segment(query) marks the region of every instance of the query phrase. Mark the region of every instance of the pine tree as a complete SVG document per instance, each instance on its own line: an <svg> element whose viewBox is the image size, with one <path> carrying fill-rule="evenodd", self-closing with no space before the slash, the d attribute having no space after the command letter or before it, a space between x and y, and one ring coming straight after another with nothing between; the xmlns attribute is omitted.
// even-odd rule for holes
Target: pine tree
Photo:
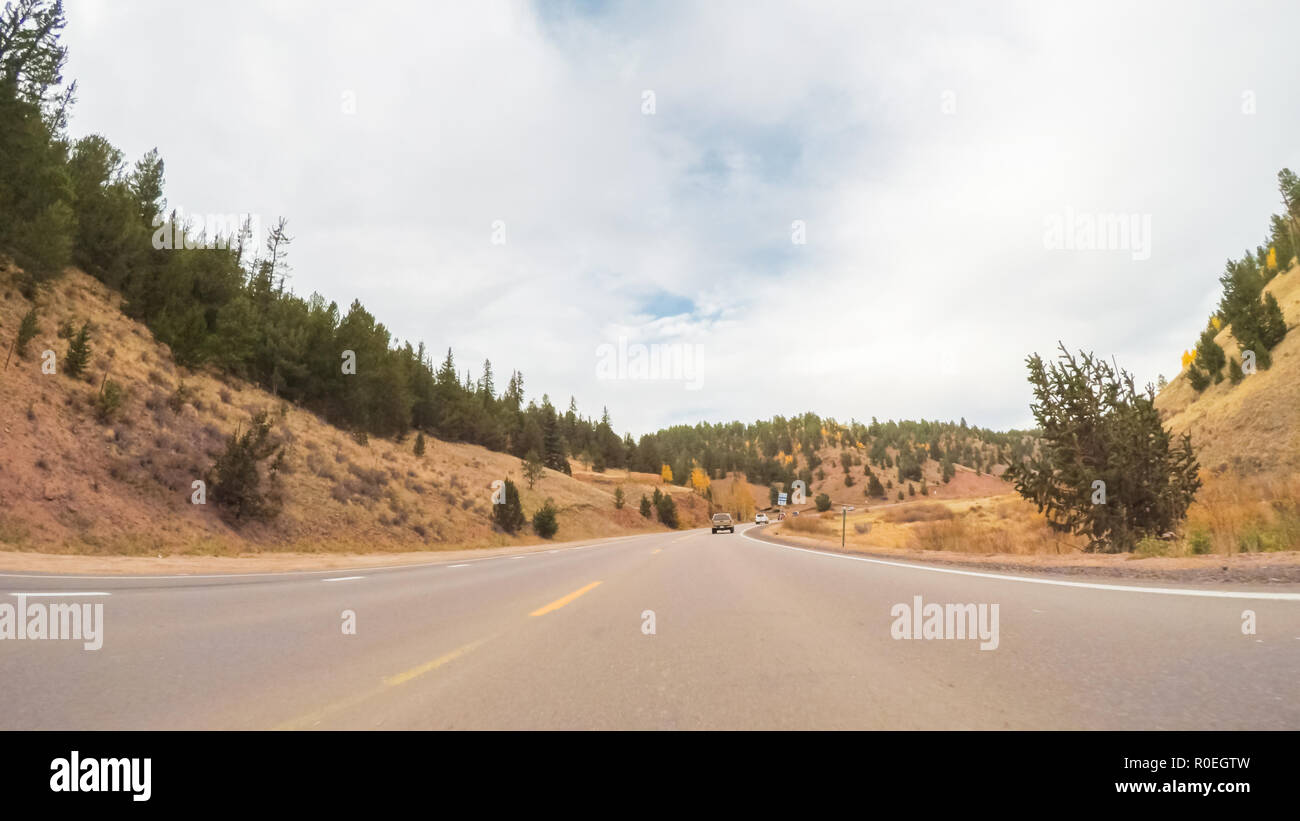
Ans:
<svg viewBox="0 0 1300 821"><path fill-rule="evenodd" d="M877 478L874 473L870 475L867 490L867 495L873 497L885 497L885 489Z"/></svg>
<svg viewBox="0 0 1300 821"><path fill-rule="evenodd" d="M505 532L511 534L515 533L526 523L517 488L511 480L507 479L505 482L503 503L494 505L493 518L496 525Z"/></svg>
<svg viewBox="0 0 1300 821"><path fill-rule="evenodd" d="M1286 322L1278 302L1272 292L1265 294L1263 305L1263 312L1261 332L1261 340L1266 347L1271 349L1283 340L1287 332Z"/></svg>
<svg viewBox="0 0 1300 821"><path fill-rule="evenodd" d="M651 501L643 494L640 501L639 511L643 518L649 519L652 514L652 508Z"/></svg>
<svg viewBox="0 0 1300 821"><path fill-rule="evenodd" d="M15 343L15 350L20 358L25 357L28 343L37 335L38 329L36 309L32 308L22 318Z"/></svg>
<svg viewBox="0 0 1300 821"><path fill-rule="evenodd" d="M621 510L625 504L625 494L622 486L617 486L614 495L614 504L615 508Z"/></svg>
<svg viewBox="0 0 1300 821"><path fill-rule="evenodd" d="M535 450L530 450L524 459L522 465L522 471L530 490L534 487L535 483L543 477L545 472L545 467Z"/></svg>
<svg viewBox="0 0 1300 821"><path fill-rule="evenodd" d="M660 522L672 529L676 529L679 525L677 508L671 494L667 493L660 493L656 490L658 495L655 504L656 511Z"/></svg>
<svg viewBox="0 0 1300 821"><path fill-rule="evenodd" d="M1223 379L1222 370L1226 362L1226 357L1222 348L1215 340L1216 332L1211 325L1203 331L1196 347L1196 363L1217 383Z"/></svg>
<svg viewBox="0 0 1300 821"><path fill-rule="evenodd" d="M1087 536L1089 551L1127 551L1143 536L1158 536L1177 527L1201 484L1190 435L1185 435L1175 446L1154 405L1154 388L1138 393L1131 375L1090 354L1071 355L1063 346L1057 363L1046 364L1036 353L1027 360L1035 401L1030 408L1042 433L1039 450L1020 462L1014 460L1007 473L1018 493L1035 504L1054 530Z"/></svg>
<svg viewBox="0 0 1300 821"><path fill-rule="evenodd" d="M80 376L88 363L90 354L89 341L89 322L84 322L76 336L70 343L68 351L65 357L64 368L64 374L74 378Z"/></svg>
<svg viewBox="0 0 1300 821"><path fill-rule="evenodd" d="M419 431L415 439L413 451L414 454L417 458L425 456L426 447L425 438L423 432Z"/></svg>

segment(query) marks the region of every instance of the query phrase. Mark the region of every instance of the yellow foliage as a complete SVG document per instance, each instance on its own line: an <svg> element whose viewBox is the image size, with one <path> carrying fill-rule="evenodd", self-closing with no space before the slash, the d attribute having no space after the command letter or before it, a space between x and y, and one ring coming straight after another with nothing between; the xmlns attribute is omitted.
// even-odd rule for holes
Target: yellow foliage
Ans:
<svg viewBox="0 0 1300 821"><path fill-rule="evenodd" d="M661 470L661 478L664 483L672 482L673 478L673 474L671 468L668 464L663 464Z"/></svg>
<svg viewBox="0 0 1300 821"><path fill-rule="evenodd" d="M700 468L696 467L691 472L689 481L691 488L702 495L710 486L710 480L706 473Z"/></svg>
<svg viewBox="0 0 1300 821"><path fill-rule="evenodd" d="M1189 351L1185 350L1182 355L1182 367L1185 371L1195 360L1196 356L1195 350Z"/></svg>
<svg viewBox="0 0 1300 821"><path fill-rule="evenodd" d="M1219 316L1215 316L1211 318L1211 324L1216 332L1222 329L1222 321Z"/></svg>
<svg viewBox="0 0 1300 821"><path fill-rule="evenodd" d="M1274 247L1270 247L1267 256L1266 265L1269 270L1276 270L1278 266L1276 250Z"/></svg>

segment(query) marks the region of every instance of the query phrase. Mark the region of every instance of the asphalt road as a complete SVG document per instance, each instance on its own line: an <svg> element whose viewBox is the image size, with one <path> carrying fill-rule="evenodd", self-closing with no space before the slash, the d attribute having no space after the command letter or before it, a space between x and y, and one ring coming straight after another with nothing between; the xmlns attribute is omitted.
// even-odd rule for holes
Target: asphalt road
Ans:
<svg viewBox="0 0 1300 821"><path fill-rule="evenodd" d="M221 577L122 578L0 574L0 602L17 603L14 593L46 594L26 600L104 604L104 647L91 652L78 641L0 640L0 729L370 728L951 729L971 728L1300 729L1300 594L1295 586L1191 588L999 575L863 559L782 546L753 539L744 524L734 536L701 530L620 538L582 547L405 568ZM893 607L923 603L998 605L998 646L984 651L978 639L895 639ZM1242 634L1245 610L1255 611L1256 634ZM347 610L355 612L355 636L342 631ZM647 610L654 613L654 634L646 634Z"/></svg>

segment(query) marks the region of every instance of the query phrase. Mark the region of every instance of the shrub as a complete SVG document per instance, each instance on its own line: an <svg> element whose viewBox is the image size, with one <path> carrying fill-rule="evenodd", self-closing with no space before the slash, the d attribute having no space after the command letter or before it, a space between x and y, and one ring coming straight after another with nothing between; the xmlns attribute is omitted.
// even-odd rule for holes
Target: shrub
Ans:
<svg viewBox="0 0 1300 821"><path fill-rule="evenodd" d="M533 528L536 534L543 538L548 539L552 538L558 530L557 511L552 500L548 498L543 505L534 515L532 522Z"/></svg>
<svg viewBox="0 0 1300 821"><path fill-rule="evenodd" d="M1207 554L1212 552L1212 544L1209 532L1203 529L1196 529L1189 534L1187 543L1189 551L1193 554L1198 555Z"/></svg>
<svg viewBox="0 0 1300 821"><path fill-rule="evenodd" d="M503 503L493 505L493 521L502 531L512 534L517 532L526 522L522 509L517 488L511 480L507 479L505 483Z"/></svg>
<svg viewBox="0 0 1300 821"><path fill-rule="evenodd" d="M656 490L657 498L655 505L658 516L660 522L672 529L676 529L679 524L677 508L671 494L659 493Z"/></svg>
<svg viewBox="0 0 1300 821"><path fill-rule="evenodd" d="M652 508L650 500L643 494L640 501L639 512L645 518L650 518L652 514Z"/></svg>
<svg viewBox="0 0 1300 821"><path fill-rule="evenodd" d="M38 330L36 310L32 308L22 318L19 329L15 346L16 351L20 357L25 357L27 345L35 336Z"/></svg>
<svg viewBox="0 0 1300 821"><path fill-rule="evenodd" d="M89 339L89 323L87 322L82 325L75 338L71 341L65 358L64 373L71 377L77 377L81 375L88 363L90 354Z"/></svg>
<svg viewBox="0 0 1300 821"><path fill-rule="evenodd" d="M187 386L182 379L173 394L168 399L168 404L173 412L179 413L184 404L193 402L196 392L192 388Z"/></svg>
<svg viewBox="0 0 1300 821"><path fill-rule="evenodd" d="M620 486L616 488L614 495L614 504L615 508L621 510L625 504L625 496L623 488Z"/></svg>
<svg viewBox="0 0 1300 821"><path fill-rule="evenodd" d="M417 458L425 456L426 447L425 438L422 431L417 433L413 448L413 453Z"/></svg>
<svg viewBox="0 0 1300 821"><path fill-rule="evenodd" d="M119 383L110 379L105 381L95 400L95 408L100 421L106 423L111 421L120 409L125 397L125 391Z"/></svg>
<svg viewBox="0 0 1300 821"><path fill-rule="evenodd" d="M1151 557L1167 555L1169 544L1157 538L1150 536L1146 536L1138 541L1134 549L1136 555L1147 557Z"/></svg>
<svg viewBox="0 0 1300 821"><path fill-rule="evenodd" d="M820 493L815 499L815 503L817 510L823 512L829 510L831 503L830 497L824 493Z"/></svg>
<svg viewBox="0 0 1300 821"><path fill-rule="evenodd" d="M254 416L248 429L241 435L237 433L229 438L226 448L209 472L209 483L214 501L223 508L232 519L239 520L272 518L279 513L282 503L279 486L278 474L284 458L283 449L271 436L271 423L264 410ZM261 465L269 459L273 459L265 471L270 490L263 488L263 470Z"/></svg>

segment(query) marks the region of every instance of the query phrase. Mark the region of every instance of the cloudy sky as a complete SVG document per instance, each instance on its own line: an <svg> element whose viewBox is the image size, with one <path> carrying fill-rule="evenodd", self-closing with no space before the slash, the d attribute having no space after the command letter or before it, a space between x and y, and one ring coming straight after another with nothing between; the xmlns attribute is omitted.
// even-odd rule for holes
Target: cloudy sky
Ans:
<svg viewBox="0 0 1300 821"><path fill-rule="evenodd" d="M347 304L357 297L398 337L454 350L461 370L492 360L501 388L511 368L523 371L527 392L596 415L607 404L618 430L642 433L669 424L758 418L811 410L837 418L946 418L999 428L1030 424L1023 357L1065 344L1114 356L1144 381L1173 375L1215 303L1223 261L1263 242L1280 167L1300 167L1299 6L1281 3L960 3L457 3L183 2L68 0L69 75L80 83L72 133L103 133L134 158L156 145L166 162L168 204L190 214L250 213L290 219L292 288ZM607 358L622 339L688 356L676 379L644 379ZM1067 218L1077 231L1118 213L1137 229L1097 250L1052 234Z"/></svg>

